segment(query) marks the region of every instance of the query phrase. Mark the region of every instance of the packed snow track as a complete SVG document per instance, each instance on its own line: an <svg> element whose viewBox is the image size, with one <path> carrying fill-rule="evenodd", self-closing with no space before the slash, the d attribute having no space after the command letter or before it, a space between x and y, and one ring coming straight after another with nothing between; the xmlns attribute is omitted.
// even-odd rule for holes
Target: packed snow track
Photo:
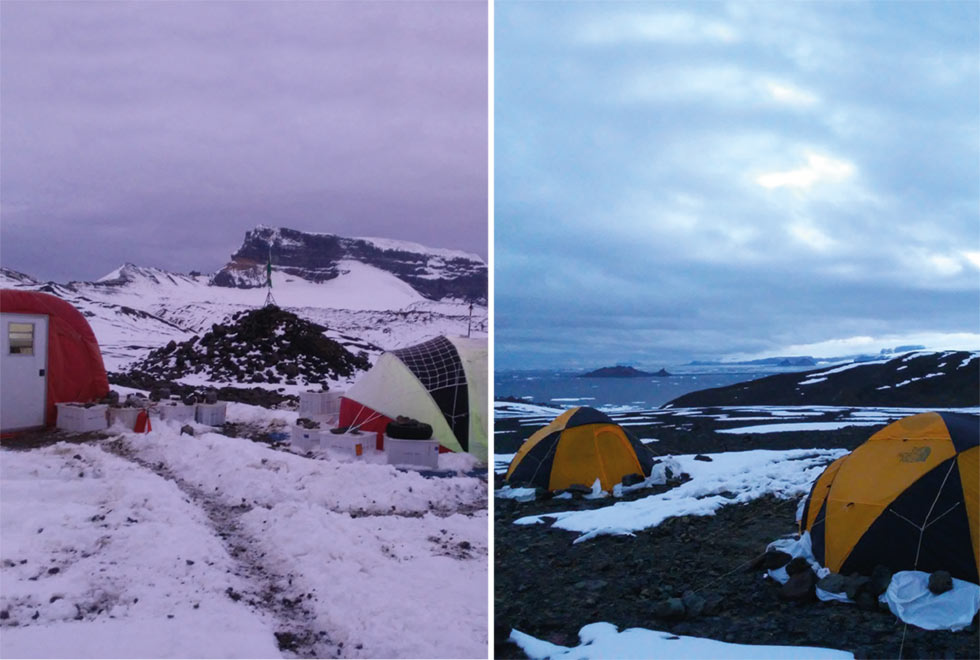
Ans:
<svg viewBox="0 0 980 660"><path fill-rule="evenodd" d="M77 444L64 442L28 451L2 451L0 513L0 592L0 655L7 657L485 657L487 652L487 483L467 476L429 479L385 465L309 458L221 434L180 435L176 427L162 423L147 435L124 433L99 443Z"/></svg>

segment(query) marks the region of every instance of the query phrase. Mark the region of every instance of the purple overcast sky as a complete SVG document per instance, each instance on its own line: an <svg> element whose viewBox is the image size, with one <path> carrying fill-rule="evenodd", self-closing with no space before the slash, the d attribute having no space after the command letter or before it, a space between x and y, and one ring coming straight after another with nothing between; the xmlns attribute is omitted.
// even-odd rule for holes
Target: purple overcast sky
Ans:
<svg viewBox="0 0 980 660"><path fill-rule="evenodd" d="M487 255L488 106L487 89L487 5L481 2L5 2L0 5L2 71L0 142L0 258L3 266L55 281L98 278L125 261L182 271L218 269L239 245L246 230L260 224L353 236L391 237Z"/></svg>

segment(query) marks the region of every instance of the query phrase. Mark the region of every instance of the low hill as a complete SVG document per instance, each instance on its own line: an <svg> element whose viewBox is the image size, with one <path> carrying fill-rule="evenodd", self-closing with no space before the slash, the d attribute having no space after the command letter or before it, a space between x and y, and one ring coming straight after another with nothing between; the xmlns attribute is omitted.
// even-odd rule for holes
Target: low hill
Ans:
<svg viewBox="0 0 980 660"><path fill-rule="evenodd" d="M663 369L655 373L641 371L630 366L614 366L612 367L604 367L578 376L584 378L588 377L617 378L648 377L665 377L671 375Z"/></svg>
<svg viewBox="0 0 980 660"><path fill-rule="evenodd" d="M980 353L964 351L912 352L887 360L853 363L807 371L774 375L747 382L689 393L667 403L664 407L735 406L742 405L824 405L847 406L944 407L971 407L980 405Z"/></svg>

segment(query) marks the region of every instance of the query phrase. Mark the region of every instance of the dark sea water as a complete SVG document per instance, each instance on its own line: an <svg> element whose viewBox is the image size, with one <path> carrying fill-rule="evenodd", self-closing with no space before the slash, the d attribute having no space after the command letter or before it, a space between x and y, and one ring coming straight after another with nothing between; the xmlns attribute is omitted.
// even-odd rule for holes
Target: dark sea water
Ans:
<svg viewBox="0 0 980 660"><path fill-rule="evenodd" d="M573 373L550 370L524 371L496 371L494 377L494 397L516 397L531 402L565 406L585 405L595 407L621 406L636 409L654 409L688 392L734 384L781 372L776 369L767 371L753 370L718 370L687 368L684 372L665 377L615 378L582 378Z"/></svg>

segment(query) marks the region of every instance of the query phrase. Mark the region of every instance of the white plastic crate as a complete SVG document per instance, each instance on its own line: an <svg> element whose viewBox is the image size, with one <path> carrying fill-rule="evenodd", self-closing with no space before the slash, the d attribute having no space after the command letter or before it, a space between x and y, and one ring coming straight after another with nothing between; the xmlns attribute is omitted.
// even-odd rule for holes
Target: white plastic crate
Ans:
<svg viewBox="0 0 980 660"><path fill-rule="evenodd" d="M438 440L416 440L392 438L385 434L384 441L384 446L388 464L407 465L424 467L434 469L438 467L439 444Z"/></svg>
<svg viewBox="0 0 980 660"><path fill-rule="evenodd" d="M134 430L137 418L142 409L129 407L111 407L108 409L109 415L109 425L111 426L118 423L128 430Z"/></svg>
<svg viewBox="0 0 980 660"><path fill-rule="evenodd" d="M200 403L196 404L195 418L198 423L213 426L220 426L225 423L227 402L219 402L214 404Z"/></svg>
<svg viewBox="0 0 980 660"><path fill-rule="evenodd" d="M340 452L354 456L362 456L368 449L373 450L376 442L376 433L364 433L354 434L348 433L338 434L332 433L328 430L321 433L320 445L321 449Z"/></svg>
<svg viewBox="0 0 980 660"><path fill-rule="evenodd" d="M299 416L313 419L326 418L333 418L339 415L340 405L340 399L344 392L332 391L326 392L300 392L299 397Z"/></svg>
<svg viewBox="0 0 980 660"><path fill-rule="evenodd" d="M102 430L108 428L107 404L97 404L87 408L81 403L57 403L57 418L56 425L58 429L73 432L84 432Z"/></svg>
<svg viewBox="0 0 980 660"><path fill-rule="evenodd" d="M290 441L291 445L304 452L312 449L320 445L321 429L309 429L299 426L292 426Z"/></svg>
<svg viewBox="0 0 980 660"><path fill-rule="evenodd" d="M193 421L195 413L195 406L182 403L178 401L161 401L158 406L159 413L162 420L169 420L181 422Z"/></svg>

